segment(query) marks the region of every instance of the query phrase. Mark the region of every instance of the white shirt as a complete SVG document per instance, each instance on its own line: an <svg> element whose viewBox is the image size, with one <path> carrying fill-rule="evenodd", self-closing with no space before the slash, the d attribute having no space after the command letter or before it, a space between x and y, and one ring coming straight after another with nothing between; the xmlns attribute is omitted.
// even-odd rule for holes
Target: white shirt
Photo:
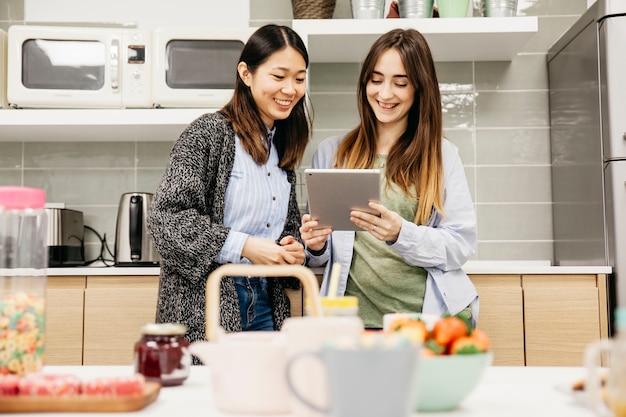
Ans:
<svg viewBox="0 0 626 417"><path fill-rule="evenodd" d="M290 185L285 171L278 167L279 159L276 148L272 143L275 129L269 132L268 142L271 146L268 161L262 165L258 165L244 149L238 136L236 138L236 150L233 168L226 191L224 217L224 226L232 228L216 260L219 263L251 263L247 259L240 256L246 240L249 236L278 240L282 234L287 216L290 193Z"/></svg>

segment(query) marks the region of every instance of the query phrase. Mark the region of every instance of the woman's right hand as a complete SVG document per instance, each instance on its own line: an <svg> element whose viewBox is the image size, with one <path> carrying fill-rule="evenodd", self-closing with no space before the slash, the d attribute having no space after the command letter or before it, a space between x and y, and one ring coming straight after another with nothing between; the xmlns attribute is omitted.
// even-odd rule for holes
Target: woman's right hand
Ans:
<svg viewBox="0 0 626 417"><path fill-rule="evenodd" d="M332 232L332 229L328 228L322 229L315 229L318 225L318 220L312 220L310 214L304 214L302 218L302 225L299 230L300 230L301 237L306 247L314 251L319 251L323 249L327 241L329 236Z"/></svg>
<svg viewBox="0 0 626 417"><path fill-rule="evenodd" d="M246 258L254 264L265 265L274 265L302 263L303 259L299 260L289 249L282 246L275 241L270 239L253 237L249 236L243 246L241 256ZM301 258L305 257L303 249Z"/></svg>

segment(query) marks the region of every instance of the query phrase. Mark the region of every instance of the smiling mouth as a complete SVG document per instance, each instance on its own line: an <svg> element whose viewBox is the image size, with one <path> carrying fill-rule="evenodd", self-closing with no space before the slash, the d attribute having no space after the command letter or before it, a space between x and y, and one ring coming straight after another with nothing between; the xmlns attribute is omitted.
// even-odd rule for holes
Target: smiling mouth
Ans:
<svg viewBox="0 0 626 417"><path fill-rule="evenodd" d="M378 104L382 109L386 109L387 110L395 108L398 105L396 104L389 104L383 103L379 101L378 100Z"/></svg>
<svg viewBox="0 0 626 417"><path fill-rule="evenodd" d="M291 105L292 101L293 100L286 100L274 99L274 101L278 104L282 106L287 106Z"/></svg>

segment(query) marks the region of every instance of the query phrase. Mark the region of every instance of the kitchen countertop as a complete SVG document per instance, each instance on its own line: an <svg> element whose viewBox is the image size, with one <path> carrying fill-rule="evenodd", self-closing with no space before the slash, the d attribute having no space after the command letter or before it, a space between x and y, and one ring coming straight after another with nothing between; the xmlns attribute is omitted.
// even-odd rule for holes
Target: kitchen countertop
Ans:
<svg viewBox="0 0 626 417"><path fill-rule="evenodd" d="M469 274L585 274L610 274L612 270L610 266L552 266L550 261L468 261L464 266L465 272ZM131 275L135 276L150 275L159 275L160 268L156 267L70 267L66 268L47 268L47 276L112 276ZM313 273L320 274L323 272L323 268L313 268Z"/></svg>
<svg viewBox="0 0 626 417"><path fill-rule="evenodd" d="M584 377L585 369L581 367L511 367L491 366L486 372L476 389L463 401L458 409L450 412L426 413L414 413L415 417L510 417L525 416L542 417L546 416L591 417L596 415L582 403L582 399L569 389L574 382ZM177 415L211 417L233 415L218 411L213 404L208 367L193 366L188 380L182 386L162 388L156 401L145 408L131 414L139 416L165 416L169 417ZM71 373L84 378L116 375L120 376L132 374L132 366L46 366L44 371L50 373ZM72 413L72 416L120 417L120 413ZM23 417L29 416L38 417L58 417L58 413L38 413L36 414L19 414ZM237 414L238 417L254 416ZM281 417L291 417L284 413Z"/></svg>

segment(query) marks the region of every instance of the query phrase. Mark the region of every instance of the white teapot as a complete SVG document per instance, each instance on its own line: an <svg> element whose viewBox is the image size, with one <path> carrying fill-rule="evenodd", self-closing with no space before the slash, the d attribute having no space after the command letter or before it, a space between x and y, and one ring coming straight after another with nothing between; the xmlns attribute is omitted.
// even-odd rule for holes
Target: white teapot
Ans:
<svg viewBox="0 0 626 417"><path fill-rule="evenodd" d="M209 367L212 384L213 395L217 408L224 412L244 414L285 414L291 412L291 400L285 377L287 358L287 339L285 333L270 331L253 331L233 333L226 333L219 325L220 282L223 276L253 276L280 277L295 277L300 279L311 304L310 314L318 317L321 311L317 279L310 269L303 266L289 265L250 265L228 264L220 267L208 276L206 290L206 334L209 341L195 342L190 345L190 351Z"/></svg>

